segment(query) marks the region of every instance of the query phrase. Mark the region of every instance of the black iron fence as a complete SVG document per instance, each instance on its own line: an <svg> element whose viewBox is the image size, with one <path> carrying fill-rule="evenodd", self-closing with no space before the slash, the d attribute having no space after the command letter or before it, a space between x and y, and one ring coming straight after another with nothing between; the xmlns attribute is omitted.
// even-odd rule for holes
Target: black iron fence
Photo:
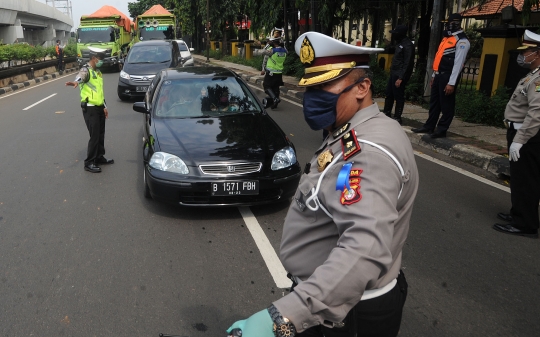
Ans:
<svg viewBox="0 0 540 337"><path fill-rule="evenodd" d="M458 88L468 90L476 90L477 82L479 78L480 66L480 61L475 59L466 62L462 70L461 75L461 79L459 83Z"/></svg>

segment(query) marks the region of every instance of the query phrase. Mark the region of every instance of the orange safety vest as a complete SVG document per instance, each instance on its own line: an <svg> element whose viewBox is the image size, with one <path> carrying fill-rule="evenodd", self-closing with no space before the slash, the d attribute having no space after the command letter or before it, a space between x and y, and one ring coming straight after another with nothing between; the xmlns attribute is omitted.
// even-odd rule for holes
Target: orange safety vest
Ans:
<svg viewBox="0 0 540 337"><path fill-rule="evenodd" d="M461 39L466 38L466 34L462 33L443 38L440 44L434 60L433 66L433 70L436 71L443 72L452 71L454 64L455 55L456 47L457 42Z"/></svg>

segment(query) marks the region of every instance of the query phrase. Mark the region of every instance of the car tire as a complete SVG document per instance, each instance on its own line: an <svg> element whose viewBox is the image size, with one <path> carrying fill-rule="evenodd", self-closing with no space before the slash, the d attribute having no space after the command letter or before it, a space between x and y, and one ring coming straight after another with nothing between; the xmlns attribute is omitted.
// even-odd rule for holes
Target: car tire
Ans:
<svg viewBox="0 0 540 337"><path fill-rule="evenodd" d="M129 100L129 96L124 95L120 94L118 94L118 96L121 101L125 101Z"/></svg>
<svg viewBox="0 0 540 337"><path fill-rule="evenodd" d="M146 181L146 169L143 168L143 174L144 192L144 197L148 199L152 199L152 197L150 191L150 190Z"/></svg>

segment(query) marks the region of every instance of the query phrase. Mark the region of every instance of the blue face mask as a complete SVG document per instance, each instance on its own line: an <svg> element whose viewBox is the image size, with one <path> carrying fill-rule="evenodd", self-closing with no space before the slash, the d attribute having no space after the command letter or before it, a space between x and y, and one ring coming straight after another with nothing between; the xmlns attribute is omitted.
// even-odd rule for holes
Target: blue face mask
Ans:
<svg viewBox="0 0 540 337"><path fill-rule="evenodd" d="M358 79L355 83L351 84L338 94L336 94L320 89L308 88L304 94L303 99L303 111L306 122L312 130L321 130L334 125L336 120L336 106L340 95L352 89L356 85L366 79L362 77Z"/></svg>
<svg viewBox="0 0 540 337"><path fill-rule="evenodd" d="M102 66L103 64L103 60L100 60L96 62L96 67L98 68Z"/></svg>

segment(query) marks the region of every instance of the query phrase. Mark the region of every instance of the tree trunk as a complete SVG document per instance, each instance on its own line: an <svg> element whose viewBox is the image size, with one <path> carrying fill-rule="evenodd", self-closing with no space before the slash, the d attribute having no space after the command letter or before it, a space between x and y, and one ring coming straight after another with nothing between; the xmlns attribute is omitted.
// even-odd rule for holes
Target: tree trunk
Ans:
<svg viewBox="0 0 540 337"><path fill-rule="evenodd" d="M442 0L434 0L433 6L431 32L429 43L429 48L427 57L427 61L425 83L425 88L424 97L427 97L431 95L431 89L429 85L432 75L434 58L440 43L439 37L441 36L441 19L443 18L444 6L442 6Z"/></svg>

